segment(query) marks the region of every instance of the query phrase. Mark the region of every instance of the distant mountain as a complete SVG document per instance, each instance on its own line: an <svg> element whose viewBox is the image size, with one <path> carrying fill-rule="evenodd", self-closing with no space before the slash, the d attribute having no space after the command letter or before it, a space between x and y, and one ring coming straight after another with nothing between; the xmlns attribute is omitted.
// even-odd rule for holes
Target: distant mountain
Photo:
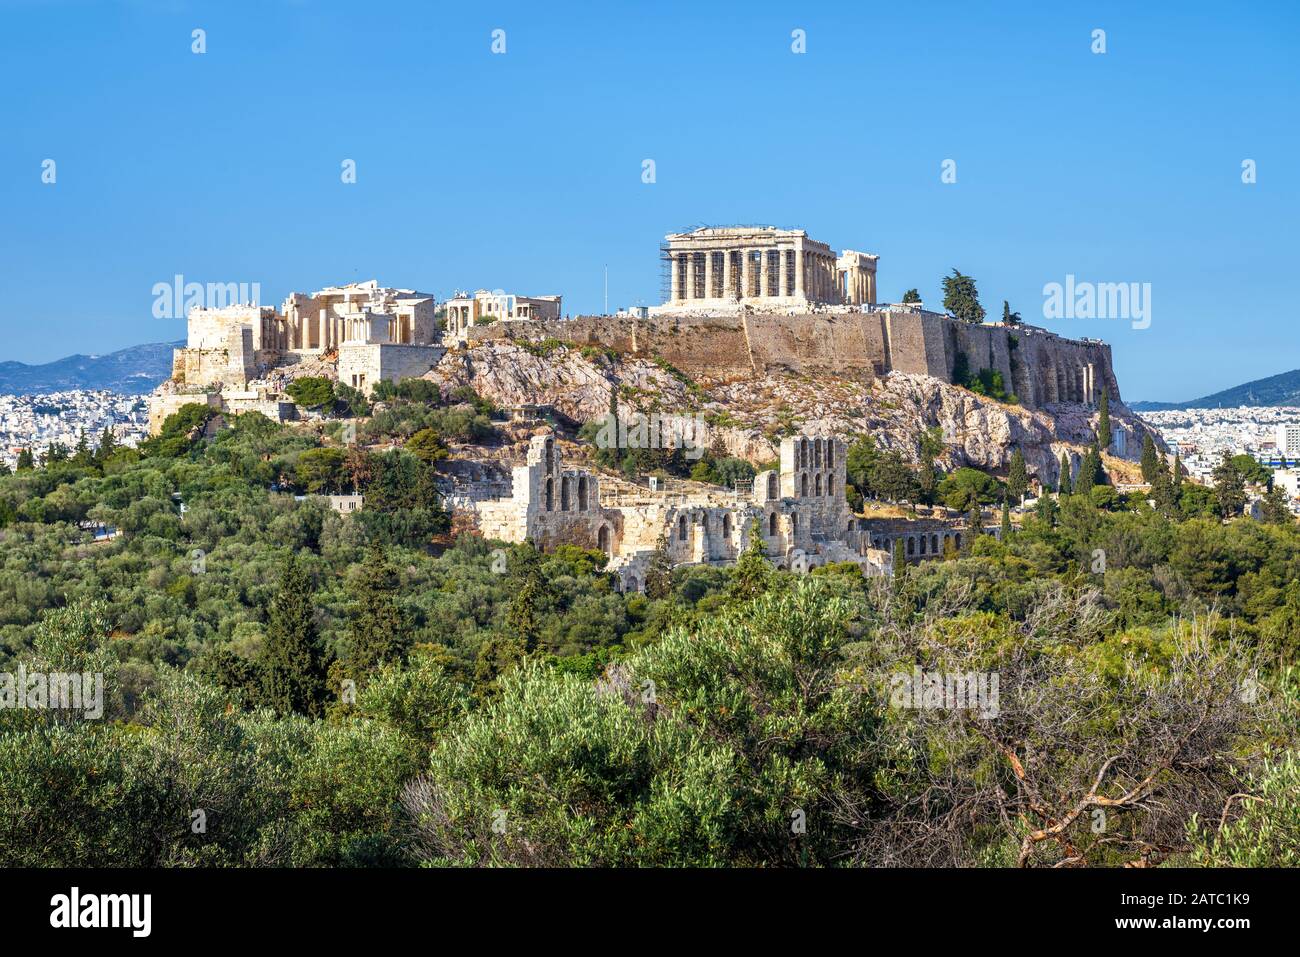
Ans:
<svg viewBox="0 0 1300 957"><path fill-rule="evenodd" d="M0 394L36 394L76 389L105 390L128 394L141 394L150 392L171 375L173 350L184 342L167 342L138 345L100 356L72 355L48 363L32 365L15 361L0 362Z"/></svg>
<svg viewBox="0 0 1300 957"><path fill-rule="evenodd" d="M1138 402L1126 403L1134 412L1248 406L1300 406L1300 370L1294 370L1247 383L1202 398L1184 402Z"/></svg>

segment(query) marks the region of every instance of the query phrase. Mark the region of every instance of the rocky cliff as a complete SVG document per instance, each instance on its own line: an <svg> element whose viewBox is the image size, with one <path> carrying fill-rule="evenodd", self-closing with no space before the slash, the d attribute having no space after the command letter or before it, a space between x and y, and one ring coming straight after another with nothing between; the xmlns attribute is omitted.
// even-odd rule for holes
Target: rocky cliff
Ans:
<svg viewBox="0 0 1300 957"><path fill-rule="evenodd" d="M1057 404L1040 410L998 402L930 376L894 371L867 381L769 371L747 376L688 374L665 361L555 342L541 343L491 339L449 352L427 376L448 390L466 384L503 407L546 404L577 423L601 418L608 412L611 388L617 390L620 410L701 416L707 427L706 442L720 441L730 453L760 464L776 458L780 438L798 429L826 430L847 437L869 432L882 448L897 449L909 458L915 456L922 432L938 426L946 442L945 466L968 465L991 471L1004 471L1014 450L1020 448L1032 473L1055 483L1062 452L1077 457L1091 441L1098 411L1081 404ZM1112 425L1126 433L1126 459L1138 459L1146 427L1120 403L1111 406Z"/></svg>

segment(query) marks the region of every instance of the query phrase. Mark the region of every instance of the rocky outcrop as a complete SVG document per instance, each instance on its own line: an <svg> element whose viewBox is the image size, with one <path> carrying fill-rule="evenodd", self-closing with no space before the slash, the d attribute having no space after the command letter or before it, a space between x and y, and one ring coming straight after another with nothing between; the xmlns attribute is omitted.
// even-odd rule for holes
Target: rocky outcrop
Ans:
<svg viewBox="0 0 1300 957"><path fill-rule="evenodd" d="M618 390L620 410L700 416L707 427L703 441L758 464L776 459L780 437L801 429L844 435L872 434L879 446L915 457L922 434L937 426L947 446L943 464L948 467L972 466L991 471L1003 471L1018 447L1032 473L1055 483L1062 453L1078 458L1091 442L1099 413L1079 404L1059 404L1037 409L997 402L927 375L893 372L870 381L777 373L735 377L688 376L664 362L557 343L541 344L495 339L449 352L425 378L439 382L445 393L465 384L504 408L546 404L578 423L606 416L612 388ZM1119 403L1112 404L1111 424L1126 433L1127 459L1138 459L1146 426Z"/></svg>

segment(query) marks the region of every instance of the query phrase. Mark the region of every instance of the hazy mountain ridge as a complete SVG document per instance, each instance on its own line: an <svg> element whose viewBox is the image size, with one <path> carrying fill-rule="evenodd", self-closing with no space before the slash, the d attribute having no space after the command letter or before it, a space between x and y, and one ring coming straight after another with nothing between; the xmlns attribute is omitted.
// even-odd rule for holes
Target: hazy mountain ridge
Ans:
<svg viewBox="0 0 1300 957"><path fill-rule="evenodd" d="M1184 402L1136 402L1128 403L1130 409L1137 411L1153 411L1246 406L1300 406L1300 369L1253 381L1200 398Z"/></svg>
<svg viewBox="0 0 1300 957"><path fill-rule="evenodd" d="M134 346L99 356L76 354L42 364L29 364L11 360L0 362L0 393L25 395L77 389L104 390L129 394L147 394L170 376L172 369L172 351L184 342L160 342Z"/></svg>

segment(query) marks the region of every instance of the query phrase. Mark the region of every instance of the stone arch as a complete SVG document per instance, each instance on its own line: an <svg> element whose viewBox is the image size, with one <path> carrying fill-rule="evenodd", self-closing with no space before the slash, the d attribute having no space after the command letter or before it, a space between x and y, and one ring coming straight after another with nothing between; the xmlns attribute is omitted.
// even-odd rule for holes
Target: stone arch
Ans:
<svg viewBox="0 0 1300 957"><path fill-rule="evenodd" d="M955 547L960 549L962 545L962 535L959 533L955 533L953 537Z"/></svg>
<svg viewBox="0 0 1300 957"><path fill-rule="evenodd" d="M941 550L940 545L940 537L937 533L932 536L932 552L935 554L940 554Z"/></svg>
<svg viewBox="0 0 1300 957"><path fill-rule="evenodd" d="M814 440L813 448L814 468L821 468L823 464L823 440L819 438Z"/></svg>
<svg viewBox="0 0 1300 957"><path fill-rule="evenodd" d="M826 495L831 497L834 493L834 485L835 479L833 474L828 474L826 478Z"/></svg>
<svg viewBox="0 0 1300 957"><path fill-rule="evenodd" d="M680 541L685 541L687 537L687 519L685 515L680 515L678 518L678 537Z"/></svg>
<svg viewBox="0 0 1300 957"><path fill-rule="evenodd" d="M922 534L919 538L919 545L918 554L924 557L927 553L928 536Z"/></svg>
<svg viewBox="0 0 1300 957"><path fill-rule="evenodd" d="M805 438L800 440L799 463L799 468L807 468L809 460L809 441Z"/></svg>
<svg viewBox="0 0 1300 957"><path fill-rule="evenodd" d="M588 510L588 480L586 476L581 476L578 481L577 491L578 499L578 510L583 511Z"/></svg>
<svg viewBox="0 0 1300 957"><path fill-rule="evenodd" d="M798 513L792 512L790 517L791 521L791 532L793 536L798 534Z"/></svg>
<svg viewBox="0 0 1300 957"><path fill-rule="evenodd" d="M808 477L805 472L801 477L800 495L804 497L808 496Z"/></svg>
<svg viewBox="0 0 1300 957"><path fill-rule="evenodd" d="M626 590L629 591L640 592L640 581L634 576L629 576L627 580L627 586Z"/></svg>
<svg viewBox="0 0 1300 957"><path fill-rule="evenodd" d="M835 443L834 439L827 439L825 446L825 464L828 469L834 468L834 449Z"/></svg>
<svg viewBox="0 0 1300 957"><path fill-rule="evenodd" d="M767 484L767 496L770 501L779 498L779 488L777 473L773 472L768 475Z"/></svg>
<svg viewBox="0 0 1300 957"><path fill-rule="evenodd" d="M906 549L907 554L909 557L914 555L916 550L916 539L912 536L908 536L906 540L907 544Z"/></svg>
<svg viewBox="0 0 1300 957"><path fill-rule="evenodd" d="M561 503L560 510L566 512L571 510L571 492L572 479L568 476L563 476L560 483L561 493L560 497Z"/></svg>
<svg viewBox="0 0 1300 957"><path fill-rule="evenodd" d="M551 472L554 468L554 442L553 438L549 437L545 440L544 447L544 467L546 472Z"/></svg>
<svg viewBox="0 0 1300 957"><path fill-rule="evenodd" d="M724 539L730 539L732 534L732 523L730 513L724 513L722 520L722 535Z"/></svg>
<svg viewBox="0 0 1300 957"><path fill-rule="evenodd" d="M769 516L769 536L777 536L778 526L777 514L773 511Z"/></svg>
<svg viewBox="0 0 1300 957"><path fill-rule="evenodd" d="M611 540L609 525L602 524L599 528L597 534L597 545L599 550L612 557ZM629 581L635 582L635 578Z"/></svg>
<svg viewBox="0 0 1300 957"><path fill-rule="evenodd" d="M822 495L822 478L820 474L815 475L815 481L814 485L815 495L819 497Z"/></svg>
<svg viewBox="0 0 1300 957"><path fill-rule="evenodd" d="M552 511L554 506L554 495L553 478L548 476L545 481L545 510L548 512Z"/></svg>

